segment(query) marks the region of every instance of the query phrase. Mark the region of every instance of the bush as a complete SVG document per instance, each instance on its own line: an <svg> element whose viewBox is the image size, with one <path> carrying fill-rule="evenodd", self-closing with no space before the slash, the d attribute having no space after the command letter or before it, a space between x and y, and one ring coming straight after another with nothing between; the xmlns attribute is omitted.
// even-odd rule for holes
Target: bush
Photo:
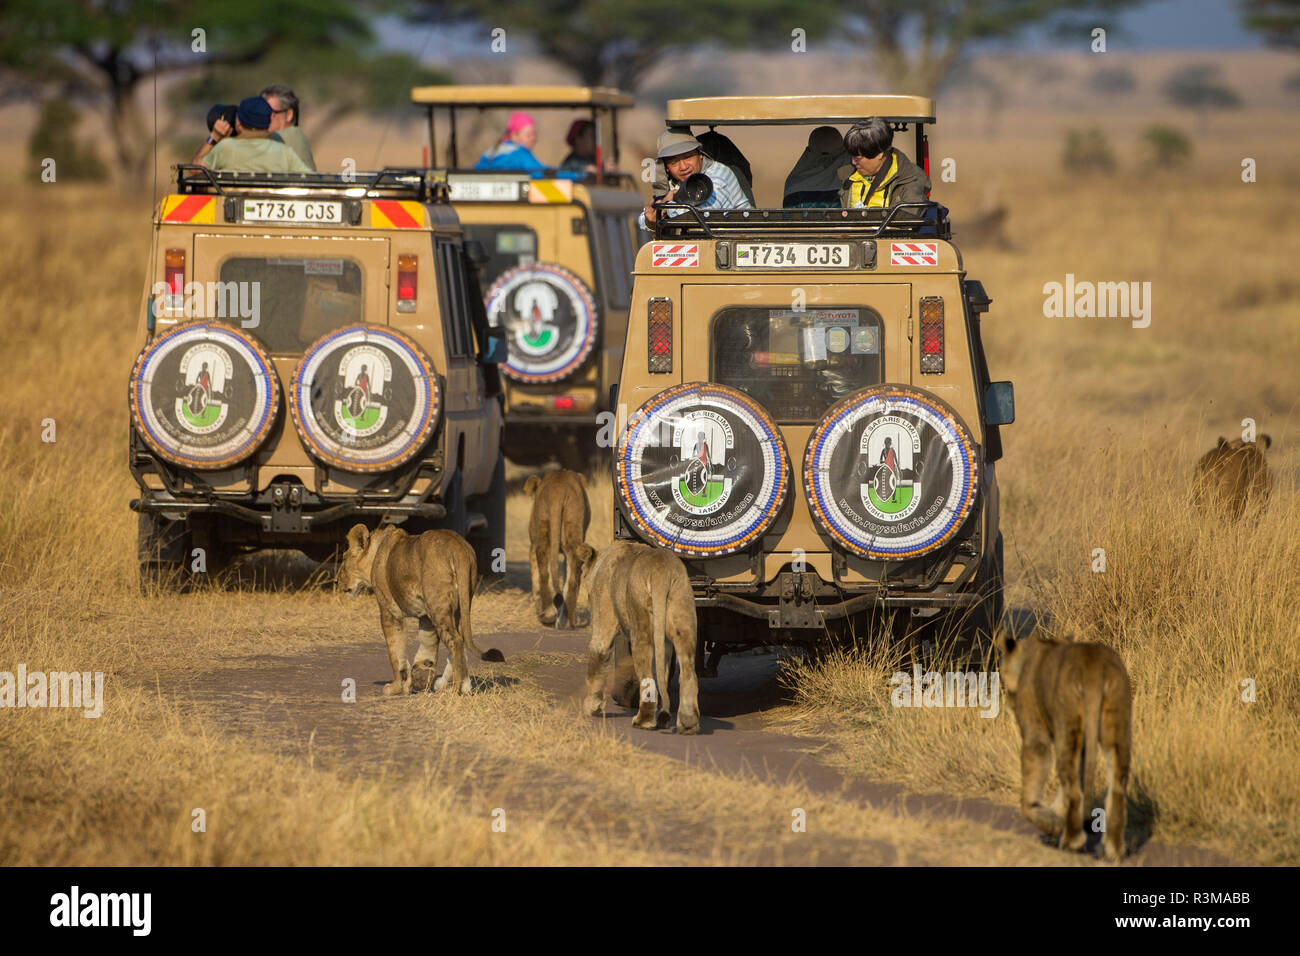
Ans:
<svg viewBox="0 0 1300 956"><path fill-rule="evenodd" d="M1069 130L1066 135L1062 158L1063 167L1070 172L1090 172L1109 173L1115 169L1116 164L1113 152L1102 131L1096 127L1086 130Z"/></svg>
<svg viewBox="0 0 1300 956"><path fill-rule="evenodd" d="M1124 67L1098 69L1092 75L1089 82L1091 87L1095 92L1105 95L1125 95L1133 92L1137 86L1137 81L1132 72Z"/></svg>
<svg viewBox="0 0 1300 956"><path fill-rule="evenodd" d="M1159 125L1151 125L1144 131L1142 138L1146 160L1153 168L1170 169L1186 166L1191 157L1193 149L1191 142L1186 135L1176 128Z"/></svg>
<svg viewBox="0 0 1300 956"><path fill-rule="evenodd" d="M43 103L38 122L29 139L28 151L33 163L33 175L39 182L46 158L55 160L56 181L103 181L106 177L106 171L93 144L83 144L78 141L75 131L81 120L79 110L66 100L55 99Z"/></svg>

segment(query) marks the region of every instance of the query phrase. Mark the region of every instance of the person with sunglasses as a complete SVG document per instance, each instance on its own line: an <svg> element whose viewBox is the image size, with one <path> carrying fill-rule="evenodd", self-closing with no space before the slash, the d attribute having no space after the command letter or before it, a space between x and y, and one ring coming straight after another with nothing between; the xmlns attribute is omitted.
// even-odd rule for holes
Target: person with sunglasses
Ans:
<svg viewBox="0 0 1300 956"><path fill-rule="evenodd" d="M927 202L931 184L927 175L908 158L892 146L893 132L888 122L878 117L871 117L856 124L845 134L844 145L854 169L840 191L841 208L884 208L912 202Z"/></svg>

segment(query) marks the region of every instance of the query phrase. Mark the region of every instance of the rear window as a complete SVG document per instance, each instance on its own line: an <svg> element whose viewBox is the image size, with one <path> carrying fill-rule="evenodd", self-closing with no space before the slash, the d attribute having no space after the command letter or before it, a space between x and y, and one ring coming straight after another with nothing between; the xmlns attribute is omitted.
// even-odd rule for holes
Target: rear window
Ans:
<svg viewBox="0 0 1300 956"><path fill-rule="evenodd" d="M362 268L355 260L340 258L239 257L228 259L221 266L220 281L257 304L258 325L249 327L273 354L299 353L325 333L363 320L363 289ZM237 283L248 283L243 293Z"/></svg>
<svg viewBox="0 0 1300 956"><path fill-rule="evenodd" d="M481 268L481 282L484 293L503 272L520 265L531 264L537 260L537 239L534 230L520 225L466 225L464 227L466 238L480 241L489 257Z"/></svg>
<svg viewBox="0 0 1300 956"><path fill-rule="evenodd" d="M832 403L859 389L882 381L882 317L867 307L794 310L762 307L735 307L722 310L714 316L711 349L712 380L742 390L761 403L779 423L815 422Z"/></svg>

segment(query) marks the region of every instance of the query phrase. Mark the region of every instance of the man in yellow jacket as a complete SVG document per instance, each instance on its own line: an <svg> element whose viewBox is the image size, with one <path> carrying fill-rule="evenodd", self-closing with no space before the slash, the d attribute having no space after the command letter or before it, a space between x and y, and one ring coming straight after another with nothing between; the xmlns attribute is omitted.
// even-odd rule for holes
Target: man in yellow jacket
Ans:
<svg viewBox="0 0 1300 956"><path fill-rule="evenodd" d="M892 146L893 132L888 122L878 117L872 117L855 124L844 137L844 144L855 171L844 183L840 193L841 207L846 208L884 208L912 202L927 202L931 184L927 175L909 159ZM918 209L908 215L919 215Z"/></svg>

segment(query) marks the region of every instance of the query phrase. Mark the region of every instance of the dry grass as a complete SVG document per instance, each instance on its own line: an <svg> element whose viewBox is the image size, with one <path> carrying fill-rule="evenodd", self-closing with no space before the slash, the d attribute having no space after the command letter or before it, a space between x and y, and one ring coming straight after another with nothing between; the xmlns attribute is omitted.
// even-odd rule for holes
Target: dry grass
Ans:
<svg viewBox="0 0 1300 956"><path fill-rule="evenodd" d="M529 683L465 699L415 698L390 711L479 746L488 761L561 774L547 794L590 794L562 811L514 816L507 850L487 826L489 810L528 787L527 779L475 786L474 768L451 756L433 757L427 770L358 775L235 736L168 695L175 677L264 655L377 638L373 604L322 593L233 593L143 599L136 589L125 393L149 234L145 201L62 185L17 190L0 211L4 234L25 237L0 257L4 336L16 372L6 383L11 414L0 425L0 668L104 670L111 703L98 721L62 712L8 712L0 722L0 863L668 862L687 859L726 863L786 852L791 807L809 808L809 833L828 858L879 861L892 844L900 862L1071 862L1028 841L964 822L917 820L775 785L708 773L641 752L552 707ZM1294 408L1300 321L1294 286L1285 282L1300 251L1300 230L1223 236L1205 188L1206 171L1156 182L1105 179L1080 203L1078 183L1047 175L1027 187L1000 170L1004 196L1012 196L1016 251L964 250L968 266L996 299L984 329L994 376L1016 379L1020 421L1005 431L1007 456L999 466L1012 606L1050 613L1056 627L1115 644L1136 680L1136 779L1156 810L1155 838L1205 842L1238 859L1295 860L1297 841L1297 653L1291 612L1300 597ZM842 765L923 789L1014 798L1018 741L1008 719L982 720L970 711L894 711L887 702L888 661L842 657L797 673L801 723L833 735ZM1230 529L1196 520L1184 507L1186 478L1197 455L1249 415L1275 439L1270 459L1280 483L1264 520ZM1071 272L1083 279L1153 281L1153 326L1136 331L1120 320L1043 319L1041 285ZM515 564L508 582L492 584L475 607L478 634L533 626L532 612ZM1293 176L1245 187L1226 177L1238 223L1262 223L1300 198ZM510 497L510 561L525 561L527 499ZM592 545L610 540L608 486L593 487ZM957 216L979 203L985 181L947 186ZM190 833L190 809L208 809L208 834ZM1239 703L1239 682L1256 679L1258 702ZM1095 547L1107 550L1105 575L1088 570ZM44 418L57 420L57 442L40 442ZM412 840L410 819L429 821Z"/></svg>

